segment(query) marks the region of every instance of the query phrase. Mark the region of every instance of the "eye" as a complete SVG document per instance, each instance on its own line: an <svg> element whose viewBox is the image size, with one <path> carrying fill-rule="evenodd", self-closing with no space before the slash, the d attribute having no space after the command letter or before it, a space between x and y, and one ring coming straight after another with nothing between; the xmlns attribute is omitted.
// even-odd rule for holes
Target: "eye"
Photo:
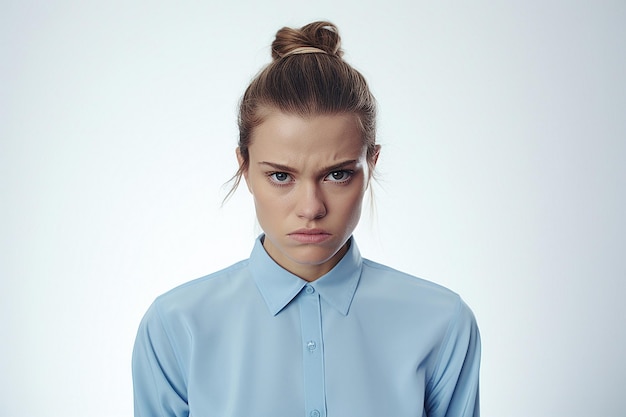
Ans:
<svg viewBox="0 0 626 417"><path fill-rule="evenodd" d="M280 184L288 183L291 179L291 178L290 174L283 172L273 172L275 173L271 173L268 175L271 181L275 183Z"/></svg>
<svg viewBox="0 0 626 417"><path fill-rule="evenodd" d="M325 180L332 182L339 182L339 183L348 181L352 176L353 172L354 171L344 170L340 170L338 171L334 171L328 174Z"/></svg>

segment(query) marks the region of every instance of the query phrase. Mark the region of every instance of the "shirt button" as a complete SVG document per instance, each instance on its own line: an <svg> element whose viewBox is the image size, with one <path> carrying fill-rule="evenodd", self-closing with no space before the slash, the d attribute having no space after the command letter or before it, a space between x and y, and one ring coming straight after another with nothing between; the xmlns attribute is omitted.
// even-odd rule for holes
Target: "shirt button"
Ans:
<svg viewBox="0 0 626 417"><path fill-rule="evenodd" d="M315 409L310 412L310 417L320 417L320 412L317 410Z"/></svg>
<svg viewBox="0 0 626 417"><path fill-rule="evenodd" d="M315 350L317 346L316 347L316 342L311 340L307 344L307 348L310 352L311 351Z"/></svg>
<svg viewBox="0 0 626 417"><path fill-rule="evenodd" d="M308 294L312 294L316 291L315 290L312 286L308 285L306 286L305 287L305 292Z"/></svg>

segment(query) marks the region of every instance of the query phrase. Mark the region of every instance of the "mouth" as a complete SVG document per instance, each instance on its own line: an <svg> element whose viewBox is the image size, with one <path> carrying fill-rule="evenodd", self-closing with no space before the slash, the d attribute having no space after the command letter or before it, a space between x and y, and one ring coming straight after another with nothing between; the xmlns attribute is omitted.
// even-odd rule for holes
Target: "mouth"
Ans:
<svg viewBox="0 0 626 417"><path fill-rule="evenodd" d="M288 234L290 238L300 243L309 244L321 243L322 242L329 239L332 235L328 232L321 229L300 229L295 231Z"/></svg>

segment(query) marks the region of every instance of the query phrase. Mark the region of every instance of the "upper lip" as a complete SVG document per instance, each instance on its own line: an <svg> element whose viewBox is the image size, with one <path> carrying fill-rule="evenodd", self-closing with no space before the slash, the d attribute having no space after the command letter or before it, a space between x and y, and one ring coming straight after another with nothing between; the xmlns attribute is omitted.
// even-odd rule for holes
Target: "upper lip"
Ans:
<svg viewBox="0 0 626 417"><path fill-rule="evenodd" d="M293 231L289 234L305 234L309 235L322 234L331 234L326 231L322 229L314 228L304 228Z"/></svg>

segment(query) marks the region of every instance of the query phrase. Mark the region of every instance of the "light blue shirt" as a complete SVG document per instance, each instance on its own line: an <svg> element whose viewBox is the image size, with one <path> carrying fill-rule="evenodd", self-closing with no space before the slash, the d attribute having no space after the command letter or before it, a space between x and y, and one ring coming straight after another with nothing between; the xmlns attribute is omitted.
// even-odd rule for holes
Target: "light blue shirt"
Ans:
<svg viewBox="0 0 626 417"><path fill-rule="evenodd" d="M141 322L133 354L133 374L136 417L190 416L195 417L403 417L414 416L444 417L479 416L479 383L480 337L473 314L458 295L442 287L362 258L354 241L341 261L328 273L310 284L285 270L268 257L259 237L249 258L221 271L179 286L156 299Z"/></svg>

